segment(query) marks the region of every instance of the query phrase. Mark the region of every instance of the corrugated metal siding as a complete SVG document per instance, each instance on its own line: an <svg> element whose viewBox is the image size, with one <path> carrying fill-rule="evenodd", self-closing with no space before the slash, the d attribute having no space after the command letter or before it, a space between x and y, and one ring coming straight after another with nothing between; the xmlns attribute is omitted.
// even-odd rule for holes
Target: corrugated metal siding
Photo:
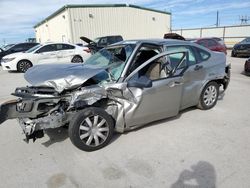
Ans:
<svg viewBox="0 0 250 188"><path fill-rule="evenodd" d="M170 15L155 12L127 7L108 7L104 8L75 8L69 9L71 16L73 39L74 44L82 41L78 38L83 35L92 39L100 36L111 35L122 35L124 39L130 39L153 38L162 38L164 34L170 31ZM90 13L94 17L90 19Z"/></svg>
<svg viewBox="0 0 250 188"><path fill-rule="evenodd" d="M55 42L70 42L71 36L69 24L69 16L67 10L65 10L54 18L41 25L35 29L36 31L36 37L37 41L42 43L50 41Z"/></svg>

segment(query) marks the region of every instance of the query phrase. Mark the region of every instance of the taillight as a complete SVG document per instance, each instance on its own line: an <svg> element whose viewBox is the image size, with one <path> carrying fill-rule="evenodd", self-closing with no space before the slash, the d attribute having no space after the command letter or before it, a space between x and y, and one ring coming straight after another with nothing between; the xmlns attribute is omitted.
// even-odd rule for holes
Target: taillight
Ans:
<svg viewBox="0 0 250 188"><path fill-rule="evenodd" d="M91 50L89 49L85 49L82 51L88 52L86 53L91 53Z"/></svg>

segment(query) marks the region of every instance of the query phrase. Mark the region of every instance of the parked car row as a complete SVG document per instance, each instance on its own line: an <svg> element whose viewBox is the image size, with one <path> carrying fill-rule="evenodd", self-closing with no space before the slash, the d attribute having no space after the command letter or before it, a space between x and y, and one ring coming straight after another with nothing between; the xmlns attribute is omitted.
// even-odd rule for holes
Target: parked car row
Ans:
<svg viewBox="0 0 250 188"><path fill-rule="evenodd" d="M17 53L12 53L3 57L1 61L1 63L3 70L14 71L25 72L31 67L34 65L48 63L70 63L68 62L76 63L80 63L86 60L91 54L87 52L85 47L80 47L76 45L65 43L47 43L43 44L36 44L35 46L30 44L30 46L34 46L33 47L26 51ZM11 49L14 47L10 48Z"/></svg>
<svg viewBox="0 0 250 188"><path fill-rule="evenodd" d="M93 41L85 37L80 38L88 45L83 45L79 44L77 45L66 43L47 43L43 44L33 43L21 43L13 45L7 45L0 49L0 60L3 70L12 71L25 72L34 65L42 64L47 63L70 63L68 62L77 63L82 63L93 54L104 47L114 43L119 42L123 40L122 36L118 35L112 36L106 36L97 38Z"/></svg>

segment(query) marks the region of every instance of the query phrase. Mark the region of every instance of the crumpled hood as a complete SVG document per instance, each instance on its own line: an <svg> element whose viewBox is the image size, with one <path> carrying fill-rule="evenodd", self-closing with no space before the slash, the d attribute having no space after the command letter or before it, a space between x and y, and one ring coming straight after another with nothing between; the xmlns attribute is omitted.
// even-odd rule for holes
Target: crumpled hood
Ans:
<svg viewBox="0 0 250 188"><path fill-rule="evenodd" d="M82 64L74 64L70 63L72 64L50 64L38 65L31 68L25 73L24 77L28 83L29 82L32 86L41 86L52 87L57 91L60 93L64 90L75 88L81 85L89 79L98 74L104 70L103 68L97 68L95 67Z"/></svg>

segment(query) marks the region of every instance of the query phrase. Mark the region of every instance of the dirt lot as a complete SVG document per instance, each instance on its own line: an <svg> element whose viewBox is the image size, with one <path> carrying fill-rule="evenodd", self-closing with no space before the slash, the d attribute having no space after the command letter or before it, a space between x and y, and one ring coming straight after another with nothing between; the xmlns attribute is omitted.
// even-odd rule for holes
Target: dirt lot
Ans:
<svg viewBox="0 0 250 188"><path fill-rule="evenodd" d="M47 187L51 188L60 187L109 187L150 187L182 188L185 184L189 187L216 187L221 188L250 187L250 145L250 78L242 74L245 58L234 58L228 57L228 62L232 63L232 79L229 87L224 96L221 96L216 107L208 111L203 111L193 108L184 111L177 117L156 122L138 130L119 135L106 147L98 151L90 153L81 151L72 145L67 135L67 129L60 129L49 131L47 136L33 143L26 144L23 140L24 136L16 120L10 120L0 126L0 174L0 187ZM22 74L4 72L0 70L0 103L10 98L10 93L14 91L15 87L26 85Z"/></svg>

